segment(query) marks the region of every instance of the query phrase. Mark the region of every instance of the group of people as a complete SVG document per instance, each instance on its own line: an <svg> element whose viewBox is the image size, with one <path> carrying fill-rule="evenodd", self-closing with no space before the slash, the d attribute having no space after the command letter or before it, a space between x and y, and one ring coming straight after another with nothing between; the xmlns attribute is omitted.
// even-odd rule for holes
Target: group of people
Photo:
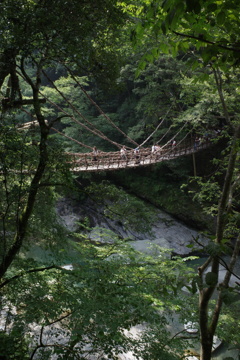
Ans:
<svg viewBox="0 0 240 360"><path fill-rule="evenodd" d="M203 142L204 142L208 141L210 137L214 136L218 136L221 132L218 128L217 130L214 130L214 134L209 134L207 131L203 136L203 137L196 135L194 139L193 146L195 151ZM127 161L128 159L128 152L125 145L121 147L120 152L120 156L121 160ZM160 154L162 149L159 145L155 144L153 144L151 148L151 154L158 155ZM140 163L140 151L139 147L137 147L133 150L134 158L135 156L136 163ZM99 156L99 152L96 147L95 145L93 148L92 155L92 159L93 161L97 161ZM177 144L176 139L172 139L170 147L175 148Z"/></svg>
<svg viewBox="0 0 240 360"><path fill-rule="evenodd" d="M158 145L157 144L153 144L151 148L151 153L155 155L159 155L161 151L162 148ZM136 162L135 162L136 164L140 163L140 149L141 148L137 147L133 150L134 157ZM125 146L123 146L120 150L120 155L122 160L126 160L128 159L127 154L127 150ZM174 146L176 143L175 141L175 143Z"/></svg>
<svg viewBox="0 0 240 360"><path fill-rule="evenodd" d="M127 151L125 144L120 150L120 158L125 161L128 160ZM92 159L93 161L97 161L98 160L99 152L95 145L92 151ZM139 147L136 147L133 151L136 162L139 163L140 161L140 151ZM161 148L159 145L153 144L151 149L151 153L154 154L159 154L161 150Z"/></svg>
<svg viewBox="0 0 240 360"><path fill-rule="evenodd" d="M215 138L221 135L221 129L209 129L211 130L206 130L202 135L196 134L196 136L194 138L193 144L194 150L198 150L196 149L202 144L208 142L213 138Z"/></svg>
<svg viewBox="0 0 240 360"><path fill-rule="evenodd" d="M128 159L127 154L127 150L125 146L123 146L120 150L120 155L121 159L127 161ZM133 150L133 151L136 163L136 164L140 163L140 151L139 147L138 147Z"/></svg>
<svg viewBox="0 0 240 360"><path fill-rule="evenodd" d="M128 150L127 150L125 145L121 147L120 152L120 156L121 160L127 161L128 159ZM159 145L155 144L153 144L151 148L151 154L155 155L159 155L162 149ZM139 147L135 147L137 148L133 149L134 159L135 157L136 164L140 163L140 149ZM95 145L92 151L92 161L97 161L99 157L99 152ZM172 141L172 146L176 146L176 140Z"/></svg>

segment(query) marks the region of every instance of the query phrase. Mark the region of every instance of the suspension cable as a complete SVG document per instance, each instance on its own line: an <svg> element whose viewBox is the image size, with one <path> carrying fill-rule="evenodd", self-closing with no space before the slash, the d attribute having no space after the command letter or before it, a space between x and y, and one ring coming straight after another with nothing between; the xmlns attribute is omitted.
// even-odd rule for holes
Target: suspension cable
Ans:
<svg viewBox="0 0 240 360"><path fill-rule="evenodd" d="M166 136L169 132L173 126L174 125L171 125L161 138L162 139L160 139L155 143L158 144L166 137Z"/></svg>
<svg viewBox="0 0 240 360"><path fill-rule="evenodd" d="M155 129L148 137L148 138L143 141L145 142L143 142L138 146L141 147L154 135L154 134L162 124L164 120L163 118L161 121Z"/></svg>
<svg viewBox="0 0 240 360"><path fill-rule="evenodd" d="M85 144L69 136L58 130L53 127L51 129L53 130L62 136L74 142L75 142L80 145L84 147L92 150L92 147Z"/></svg>
<svg viewBox="0 0 240 360"><path fill-rule="evenodd" d="M132 143L137 146L139 146L137 142L136 142L132 139L117 126L103 111L90 96L87 92L79 82L74 75L71 69L64 64L65 68L67 69L70 74L72 78L78 85L81 89L85 95L90 101L98 110L100 113L100 114L104 116L106 120L108 120L112 126L116 129L123 135Z"/></svg>
<svg viewBox="0 0 240 360"><path fill-rule="evenodd" d="M165 120L173 105L171 105L164 117L161 121L157 126L155 129L141 145L140 143L140 147L141 147L153 136L162 124L164 120Z"/></svg>
<svg viewBox="0 0 240 360"><path fill-rule="evenodd" d="M75 116L69 114L63 109L58 105L52 101L40 91L39 91L42 96L54 106L69 117L76 123L84 128L88 131L101 138L111 143L119 148L123 147L121 146L123 145L119 144L118 143L113 141L103 134L100 133L102 132L97 131L97 132L93 130L75 118ZM84 116L80 113L78 112L84 120L86 120Z"/></svg>
<svg viewBox="0 0 240 360"><path fill-rule="evenodd" d="M43 73L55 89L60 95L70 106L86 123L93 127L94 130L91 129L82 123L78 121L75 117L71 116L69 116L73 118L72 119L80 125L84 127L89 131L90 131L96 135L107 141L108 141L113 144L119 148L123 147L122 146L122 145L110 139L103 133L95 127L92 123L87 120L84 116L66 97L57 87L54 83L43 70ZM53 104L55 104L49 100L48 98L41 93L45 98ZM62 111L64 111L63 108Z"/></svg>
<svg viewBox="0 0 240 360"><path fill-rule="evenodd" d="M169 143L173 141L183 129L187 124L187 121L180 129L167 143L162 146L162 148L166 147Z"/></svg>
<svg viewBox="0 0 240 360"><path fill-rule="evenodd" d="M57 133L66 138L71 140L71 141L75 142L80 145L84 147L92 150L92 147L81 142L67 135L62 132L51 126L51 129L55 131ZM21 107L21 110L31 117L33 118L33 115L25 109ZM33 119L33 122L30 123L33 123L34 121ZM34 120L36 121L38 120Z"/></svg>
<svg viewBox="0 0 240 360"><path fill-rule="evenodd" d="M46 100L58 109L69 117L76 123L81 126L88 131L108 142L109 142L121 149L122 145L110 139L103 133L99 130L89 121L85 118L83 114L76 109L76 108L57 87L54 83L43 70L44 75L64 100L69 104L73 111L75 111L87 124L93 128L92 129L75 118L75 116L69 114L58 105L52 101L40 91L39 92ZM111 124L115 128L119 131L126 137L127 137L129 141L133 143L139 147L141 147L154 135L161 125L166 118L173 105L171 105L167 112L165 116L157 126L155 130L149 135L147 139L143 140L145 141L139 145L135 141L130 138L120 129L115 125L112 121L101 109L93 100L76 78L73 74L71 70L65 65L66 68L70 73L74 81L76 82L83 92L99 111ZM91 149L93 148L67 135L52 127L51 128L55 131L65 137L87 148ZM162 146L162 148L166 147L170 142L174 140L179 133L180 133L187 123L187 121L182 127L167 143ZM160 140L158 140L157 144L165 137L172 127L172 124L167 131ZM32 115L22 108L22 110L32 116ZM180 141L182 142L188 134ZM131 148L128 149L132 150Z"/></svg>

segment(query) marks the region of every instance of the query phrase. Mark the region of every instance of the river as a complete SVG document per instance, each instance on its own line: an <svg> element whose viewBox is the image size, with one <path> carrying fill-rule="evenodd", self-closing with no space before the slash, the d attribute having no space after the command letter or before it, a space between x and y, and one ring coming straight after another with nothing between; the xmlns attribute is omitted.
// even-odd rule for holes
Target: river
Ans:
<svg viewBox="0 0 240 360"><path fill-rule="evenodd" d="M68 199L62 199L58 204L57 210L60 220L67 229L71 231L79 231L79 222L83 221L86 216L90 217L92 227L88 234L89 238L95 241L105 243L109 241L109 237L117 236L128 239L130 244L138 251L155 254L157 249L153 249L150 245L158 245L165 248L172 249L173 254L178 254L184 257L188 255L190 250L186 245L195 244L194 239L198 238L198 242L207 243L208 239L196 230L189 227L175 219L171 216L156 208L157 219L152 226L151 234L144 234L130 228L126 228L117 221L112 220L103 216L102 208L89 201L81 205ZM213 360L223 360L227 357L231 357L235 360L239 360L240 351L233 349L229 349L227 344L222 343L214 352ZM54 256L53 255L35 246L29 252L27 256L42 259ZM169 329L170 331L172 326L172 335L184 329L184 325L179 323L176 315ZM132 353L119 354L119 360L136 360ZM131 333L137 336L141 333L142 325L132 327ZM199 259L191 261L191 265L196 268L204 261L204 257ZM40 330L36 326L32 328L32 333L36 333ZM193 356L188 356L186 360L198 360ZM224 267L220 272L220 277L224 277ZM66 268L71 269L72 264L64 264ZM240 264L238 264L237 273L240 274ZM236 281L233 277L231 281ZM194 350L199 351L196 347Z"/></svg>
<svg viewBox="0 0 240 360"><path fill-rule="evenodd" d="M195 229L193 229L178 221L168 214L156 208L157 219L152 226L151 235L142 233L125 227L117 222L108 218L104 217L102 209L91 201L79 205L68 199L62 199L58 205L58 212L62 222L69 229L73 231L78 229L76 223L82 220L87 215L91 219L92 229L88 235L91 240L104 243L109 241L109 234L113 236L118 236L122 238L128 238L130 243L136 250L149 253L155 250L150 246L155 244L165 248L171 249L174 254L185 256L189 254L189 244L197 245L194 239L203 244L207 244L208 240L205 236ZM229 348L227 344L222 343L214 352L213 360L222 360L229 356L235 359L239 359L239 350ZM135 360L134 356L130 353L124 354L119 358L126 360ZM192 266L197 266L204 261L204 258L192 262ZM132 328L132 332L137 335L141 330L141 326ZM175 328L183 329L182 325L174 323ZM221 268L220 277L223 277L225 272L224 268ZM240 265L238 262L236 272L240 275ZM193 356L187 357L190 360L198 359ZM232 277L231 282L237 280ZM106 230L110 232L106 236ZM219 345L219 341L216 341Z"/></svg>

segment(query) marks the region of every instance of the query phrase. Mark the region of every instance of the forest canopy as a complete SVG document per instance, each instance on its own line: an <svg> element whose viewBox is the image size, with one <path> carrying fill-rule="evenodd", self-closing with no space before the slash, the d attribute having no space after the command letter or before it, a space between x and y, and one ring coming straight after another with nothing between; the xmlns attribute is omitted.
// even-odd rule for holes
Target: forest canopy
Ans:
<svg viewBox="0 0 240 360"><path fill-rule="evenodd" d="M211 360L215 335L239 351L239 324L236 318L239 308L239 282L230 282L232 274L239 280L234 267L238 260L240 246L239 227L239 145L240 133L239 110L239 62L240 50L239 15L240 5L232 0L153 0L101 0L97 2L73 0L3 0L0 5L0 102L1 106L0 143L0 233L0 300L1 308L0 359L75 359L105 357L116 359L123 354L131 353L136 359L181 359L189 355L185 349L198 348L200 360ZM149 234L156 218L156 208L163 209L189 224L207 232L208 242L204 244L197 238L192 241L187 259L174 255L172 249L155 248L154 256L135 251L130 242L105 229L100 229L108 240L103 244L88 237L92 224L88 213L73 231L63 226L56 210L59 200L69 198L78 203L92 201L100 207L105 217L122 226ZM136 168L102 173L73 173L67 153L79 153L96 161L99 151L103 153L115 152L119 163L127 163L129 154L134 156ZM184 138L190 142L190 155L141 167L140 153L135 153L136 148L147 156L159 156L146 152L154 146L173 149L172 143L179 145ZM195 331L194 335L184 330L172 332L168 329L174 316L183 325L189 322ZM197 253L204 260L195 272L189 265ZM142 327L139 337L131 336L130 331ZM199 142L203 139L209 146L200 152ZM126 146L128 155L120 156L121 147ZM218 275L221 267L225 269L223 279Z"/></svg>

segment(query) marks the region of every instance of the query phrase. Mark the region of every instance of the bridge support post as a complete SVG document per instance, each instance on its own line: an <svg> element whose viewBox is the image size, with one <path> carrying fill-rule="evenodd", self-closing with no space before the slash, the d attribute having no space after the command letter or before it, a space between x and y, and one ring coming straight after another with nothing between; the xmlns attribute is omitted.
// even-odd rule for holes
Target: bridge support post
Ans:
<svg viewBox="0 0 240 360"><path fill-rule="evenodd" d="M193 151L192 155L193 161L193 169L194 177L198 176L197 175L196 166L196 161L195 154Z"/></svg>

